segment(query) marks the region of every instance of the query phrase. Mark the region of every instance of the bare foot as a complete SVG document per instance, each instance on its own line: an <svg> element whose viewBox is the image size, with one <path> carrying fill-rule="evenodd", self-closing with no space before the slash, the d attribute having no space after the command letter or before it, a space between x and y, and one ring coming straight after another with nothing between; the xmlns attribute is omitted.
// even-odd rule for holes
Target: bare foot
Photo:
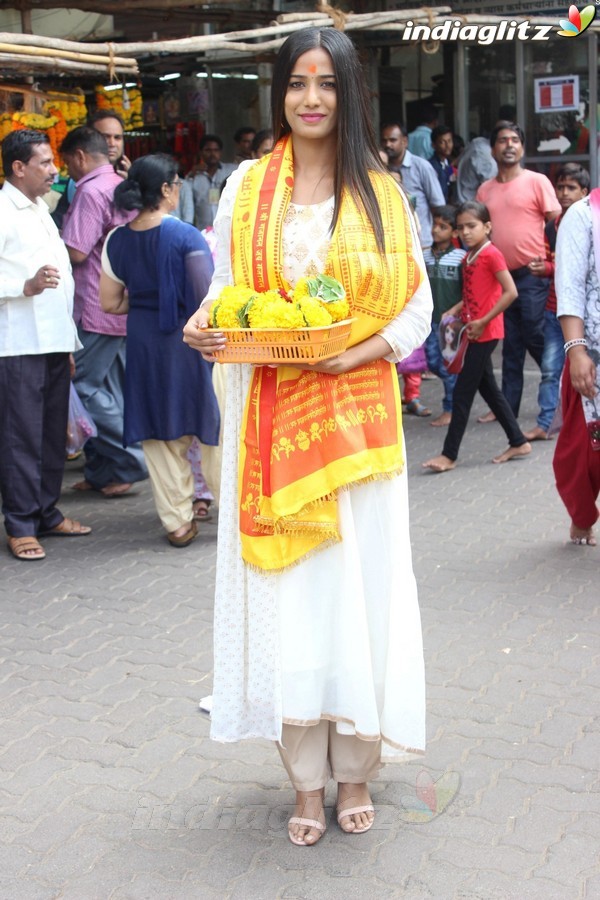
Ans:
<svg viewBox="0 0 600 900"><path fill-rule="evenodd" d="M324 809L324 789L318 790L305 792L297 791L294 814L288 823L288 832L290 840L295 844L301 846L311 846L320 840L326 828Z"/></svg>
<svg viewBox="0 0 600 900"><path fill-rule="evenodd" d="M432 420L429 424L434 427L444 427L449 425L451 421L451 413L444 411L441 415Z"/></svg>
<svg viewBox="0 0 600 900"><path fill-rule="evenodd" d="M537 426L529 431L523 432L524 436L526 437L527 441L543 441L552 440L546 431L540 427Z"/></svg>
<svg viewBox="0 0 600 900"><path fill-rule="evenodd" d="M487 424L496 421L496 417L494 413L490 411L484 415L477 417L477 422L483 424Z"/></svg>
<svg viewBox="0 0 600 900"><path fill-rule="evenodd" d="M336 806L338 822L341 829L347 833L361 833L367 830L372 826L375 816L367 783L358 784L338 783L338 794ZM351 814L343 814L345 810L357 810ZM359 812L357 808L366 807Z"/></svg>
<svg viewBox="0 0 600 900"><path fill-rule="evenodd" d="M525 443L517 447L509 447L508 449L498 456L493 458L492 462L498 464L526 456L531 452L531 446L529 443Z"/></svg>
<svg viewBox="0 0 600 900"><path fill-rule="evenodd" d="M593 528L592 527L585 529L579 528L572 523L570 530L570 537L571 543L578 545L596 546L597 542L593 532Z"/></svg>
<svg viewBox="0 0 600 900"><path fill-rule="evenodd" d="M78 482L73 485L73 489L81 492L94 490L93 486L86 480Z"/></svg>
<svg viewBox="0 0 600 900"><path fill-rule="evenodd" d="M132 485L131 483L110 483L101 489L101 493L107 497L115 497L127 493L131 489Z"/></svg>
<svg viewBox="0 0 600 900"><path fill-rule="evenodd" d="M456 467L456 462L443 455L441 455L430 459L422 463L422 467L430 469L434 472L438 473L448 471Z"/></svg>

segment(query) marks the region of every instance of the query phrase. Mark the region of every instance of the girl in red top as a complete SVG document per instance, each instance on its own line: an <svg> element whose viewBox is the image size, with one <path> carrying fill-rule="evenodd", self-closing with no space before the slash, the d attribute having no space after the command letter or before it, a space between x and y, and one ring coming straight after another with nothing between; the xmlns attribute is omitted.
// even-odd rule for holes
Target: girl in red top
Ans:
<svg viewBox="0 0 600 900"><path fill-rule="evenodd" d="M493 459L493 463L500 463L529 454L532 448L524 436L508 403L501 391L493 374L492 355L500 338L504 337L503 311L517 298L517 291L502 253L490 242L491 224L488 208L475 200L462 203L457 212L457 231L468 253L463 262L463 300L449 311L446 315L460 315L467 328L467 334L470 342L454 389L452 417L441 455L424 462L422 466L436 472L444 472L455 467L459 449L467 424L471 409L477 390L487 403L506 433L509 443L508 449Z"/></svg>

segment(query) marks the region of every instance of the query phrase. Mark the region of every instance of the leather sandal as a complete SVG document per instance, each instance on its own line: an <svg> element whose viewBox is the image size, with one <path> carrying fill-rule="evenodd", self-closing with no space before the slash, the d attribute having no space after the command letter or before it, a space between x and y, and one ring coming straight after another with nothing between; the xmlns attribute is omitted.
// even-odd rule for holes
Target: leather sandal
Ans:
<svg viewBox="0 0 600 900"><path fill-rule="evenodd" d="M194 521L192 521L188 530L182 535L176 536L172 533L167 534L167 538L171 546L178 548L182 548L188 546L197 536L197 527Z"/></svg>
<svg viewBox="0 0 600 900"><path fill-rule="evenodd" d="M9 535L7 538L8 547L11 553L16 559L26 561L35 561L44 559L46 554L38 540L34 536L14 537Z"/></svg>
<svg viewBox="0 0 600 900"><path fill-rule="evenodd" d="M375 812L373 805L368 804L337 811L337 818L338 824L346 834L361 834L370 830L374 822L374 816L372 821L366 826L348 831L342 827L341 822L342 818L350 817L357 814L368 812Z"/></svg>
<svg viewBox="0 0 600 900"><path fill-rule="evenodd" d="M40 536L54 536L73 537L86 536L90 534L92 530L91 527L82 524L81 522L65 517L57 526L44 532L39 532Z"/></svg>
<svg viewBox="0 0 600 900"><path fill-rule="evenodd" d="M307 843L303 840L299 839L288 830L288 835L291 842L298 846L313 846L319 842L326 829L326 826L316 819L310 819L302 817L293 816L288 820L288 825L299 825L317 829L321 834L318 840L311 843Z"/></svg>
<svg viewBox="0 0 600 900"><path fill-rule="evenodd" d="M200 521L208 521L212 519L212 514L210 510L210 505L211 501L206 499L198 499L193 501L193 515L195 520Z"/></svg>

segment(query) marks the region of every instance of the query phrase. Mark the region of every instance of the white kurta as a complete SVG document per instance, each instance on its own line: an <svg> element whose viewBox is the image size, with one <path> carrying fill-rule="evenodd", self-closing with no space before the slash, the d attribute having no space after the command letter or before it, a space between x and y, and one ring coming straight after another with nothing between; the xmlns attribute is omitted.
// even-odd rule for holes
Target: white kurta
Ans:
<svg viewBox="0 0 600 900"><path fill-rule="evenodd" d="M281 573L261 573L242 562L238 525L238 465L243 408L252 375L252 366L225 365L227 403L225 416L215 603L215 666L211 738L224 742L257 737L280 740L282 723L313 724L324 718L336 721L338 731L372 740L383 738L382 757L388 759L425 748L425 695L421 630L416 587L411 561L406 474L342 491L337 499L341 542L321 550ZM324 270L333 202L310 207L291 206L284 225L284 274L292 284L303 274ZM393 348L389 359L403 358L423 343L430 330L432 300L425 274L420 287L400 315L380 332ZM217 263L207 302L217 296L222 286L232 282L229 254L232 209L242 173L253 163L246 163L228 180L214 225L218 238ZM418 238L413 234L414 253L424 273Z"/></svg>

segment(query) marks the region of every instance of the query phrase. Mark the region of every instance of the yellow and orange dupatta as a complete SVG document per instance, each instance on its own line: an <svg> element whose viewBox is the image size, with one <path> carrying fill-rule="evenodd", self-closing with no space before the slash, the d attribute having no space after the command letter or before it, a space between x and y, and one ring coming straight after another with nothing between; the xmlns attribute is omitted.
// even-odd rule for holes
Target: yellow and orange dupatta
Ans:
<svg viewBox="0 0 600 900"><path fill-rule="evenodd" d="M400 393L394 365L382 359L337 376L283 366L255 368L244 413L239 472L240 528L243 560L263 570L278 571L298 561L320 545L339 540L336 494L343 487L399 474L403 467ZM343 196L340 216L330 243L325 273L336 278L344 285L355 320L349 345L357 344L380 330L398 314L419 285L420 272L413 258L409 213L393 181L374 173L371 180L381 209L386 237L386 254L380 255L369 221L347 192ZM293 164L291 139L283 138L269 155L248 170L237 193L232 222L232 265L234 283L260 290L289 288L282 277L282 230L293 187Z"/></svg>

